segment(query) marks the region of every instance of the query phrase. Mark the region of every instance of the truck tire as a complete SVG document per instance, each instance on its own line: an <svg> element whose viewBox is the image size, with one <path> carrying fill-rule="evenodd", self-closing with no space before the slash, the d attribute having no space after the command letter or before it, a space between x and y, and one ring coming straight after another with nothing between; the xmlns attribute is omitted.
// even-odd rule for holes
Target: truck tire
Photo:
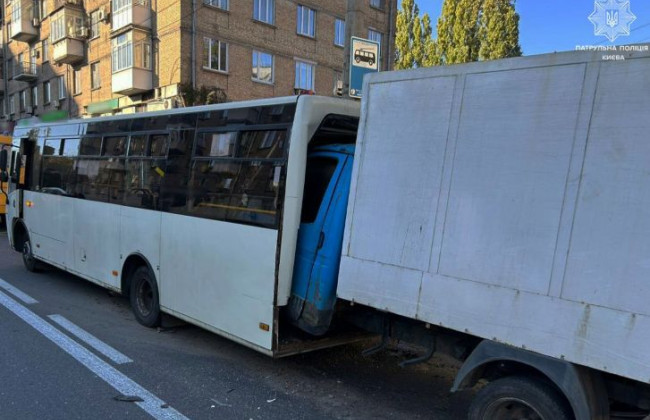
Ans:
<svg viewBox="0 0 650 420"><path fill-rule="evenodd" d="M22 256L23 262L26 269L30 272L39 272L42 268L42 264L34 256L32 250L31 243L28 237L23 243Z"/></svg>
<svg viewBox="0 0 650 420"><path fill-rule="evenodd" d="M130 283L130 301L133 312L137 321L141 324L147 327L156 327L160 325L161 316L158 291L155 279L147 266L141 266L133 272Z"/></svg>
<svg viewBox="0 0 650 420"><path fill-rule="evenodd" d="M468 420L498 420L521 419L557 420L570 420L574 417L568 403L560 392L542 380L532 377L512 376L499 379L489 383L477 393L469 409Z"/></svg>

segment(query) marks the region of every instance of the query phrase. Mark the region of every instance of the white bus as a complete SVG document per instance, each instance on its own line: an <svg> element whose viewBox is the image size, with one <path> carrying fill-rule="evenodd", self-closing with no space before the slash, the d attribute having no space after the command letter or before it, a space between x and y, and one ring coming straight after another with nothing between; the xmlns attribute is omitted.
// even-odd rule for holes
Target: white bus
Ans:
<svg viewBox="0 0 650 420"><path fill-rule="evenodd" d="M356 102L312 96L301 96L234 103L16 127L13 144L20 150L13 154L8 233L12 247L22 253L27 270L37 270L43 262L129 296L137 320L145 326L158 326L163 311L269 355L280 356L330 345L346 339L329 337L312 341L307 349L304 344L284 338L293 327L280 327L280 318L289 306L309 146L354 142L360 109Z"/></svg>

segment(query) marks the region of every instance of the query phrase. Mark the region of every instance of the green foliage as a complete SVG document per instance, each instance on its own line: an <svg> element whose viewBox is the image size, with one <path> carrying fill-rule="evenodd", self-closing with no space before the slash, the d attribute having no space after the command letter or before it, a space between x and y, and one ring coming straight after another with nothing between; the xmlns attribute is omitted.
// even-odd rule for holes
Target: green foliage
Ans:
<svg viewBox="0 0 650 420"><path fill-rule="evenodd" d="M509 0L484 0L483 13L479 30L479 37L481 45L479 52L479 59L484 60L496 59L506 57L520 56L522 52L518 41L519 37L519 16L515 11L514 7Z"/></svg>
<svg viewBox="0 0 650 420"><path fill-rule="evenodd" d="M403 0L397 18L396 41L396 54L395 69L408 69L416 67L421 67L428 60L431 53L430 46L432 42L431 35L431 21L428 15L420 16L418 7L414 0Z"/></svg>
<svg viewBox="0 0 650 420"><path fill-rule="evenodd" d="M184 83L180 85L180 92L186 106L195 106L200 105L222 103L228 101L227 95L223 89L216 87L212 87L202 86L198 88L193 88L190 83Z"/></svg>
<svg viewBox="0 0 650 420"><path fill-rule="evenodd" d="M438 22L438 36L436 52L437 58L437 64L450 64L518 56L522 54L519 42L519 16L515 10L514 0L444 0L442 12Z"/></svg>
<svg viewBox="0 0 650 420"><path fill-rule="evenodd" d="M396 47L397 52L395 64L395 69L405 69L437 65L461 63L482 60L488 60L522 55L519 39L519 16L516 12L514 0L444 0L442 11L437 23L437 39L432 39L431 18L426 13L421 17L415 0L403 0L397 18Z"/></svg>

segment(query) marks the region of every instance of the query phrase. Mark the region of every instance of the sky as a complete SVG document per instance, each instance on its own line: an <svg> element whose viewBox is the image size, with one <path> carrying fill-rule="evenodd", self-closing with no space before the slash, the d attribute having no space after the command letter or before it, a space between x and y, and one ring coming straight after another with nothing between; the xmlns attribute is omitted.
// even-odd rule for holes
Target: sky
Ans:
<svg viewBox="0 0 650 420"><path fill-rule="evenodd" d="M650 0L627 0L630 4L630 11L636 16L636 20L632 23L630 36L621 36L613 43L603 36L594 36L594 26L587 18L595 9L595 0L516 0L516 9L520 16L520 42L524 55L531 55L551 52L573 50L578 46L595 45L616 45L646 42L650 42ZM435 24L440 13L443 0L415 0L421 12L428 12ZM615 0L623 3L625 0ZM433 29L435 35L435 25Z"/></svg>

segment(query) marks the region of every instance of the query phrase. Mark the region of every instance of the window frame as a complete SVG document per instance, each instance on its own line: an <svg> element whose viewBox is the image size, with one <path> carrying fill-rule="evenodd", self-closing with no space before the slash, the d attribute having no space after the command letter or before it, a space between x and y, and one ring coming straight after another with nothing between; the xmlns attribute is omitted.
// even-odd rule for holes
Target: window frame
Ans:
<svg viewBox="0 0 650 420"><path fill-rule="evenodd" d="M345 19L335 18L334 29L334 45L340 47L345 47L345 35L346 23ZM342 33L341 31L342 28ZM339 42L336 41L341 41Z"/></svg>
<svg viewBox="0 0 650 420"><path fill-rule="evenodd" d="M48 80L43 82L43 102L45 105L50 104L52 99L51 96L51 84L50 80Z"/></svg>
<svg viewBox="0 0 650 420"><path fill-rule="evenodd" d="M298 89L303 90L315 92L315 82L316 64L312 62L304 60L296 59L295 62L295 68L294 89ZM311 78L310 87L306 88L301 86L299 79L300 74L301 76L301 70L300 72L302 66L307 66L310 70Z"/></svg>
<svg viewBox="0 0 650 420"><path fill-rule="evenodd" d="M299 4L297 5L296 26L296 33L299 35L311 38L315 38L316 34L316 11L310 7Z"/></svg>
<svg viewBox="0 0 650 420"><path fill-rule="evenodd" d="M90 63L89 67L90 71L91 79L91 90L100 89L101 87L101 78L99 68L99 61L95 61L97 62ZM96 72L93 72L93 69L96 69ZM96 78L95 76L96 73ZM97 82L96 84L94 83Z"/></svg>
<svg viewBox="0 0 650 420"><path fill-rule="evenodd" d="M63 100L67 98L67 93L65 79L65 75L60 75L62 76L58 76L57 84L58 90L58 98L59 100Z"/></svg>
<svg viewBox="0 0 650 420"><path fill-rule="evenodd" d="M251 79L256 82L266 84L273 85L275 82L275 58L273 54L258 50L253 49L252 54L252 67ZM269 81L256 77L254 71L257 67L257 73L259 77L261 67L260 64L262 55L270 56L271 60L271 80ZM257 66L255 66L256 56L257 58Z"/></svg>
<svg viewBox="0 0 650 420"><path fill-rule="evenodd" d="M203 0L203 4L210 7L215 8L220 10L229 11L229 0Z"/></svg>
<svg viewBox="0 0 650 420"><path fill-rule="evenodd" d="M204 42L203 51L203 61L202 65L203 69L214 71L222 73L228 73L229 63L229 44L223 41L213 39L208 37L204 37L203 42ZM221 67L222 59L222 45L225 46L225 69L217 68L212 67L213 59L213 47L215 43L218 45L217 50L219 54L217 60L218 66ZM206 58L206 52L208 55Z"/></svg>
<svg viewBox="0 0 650 420"><path fill-rule="evenodd" d="M271 25L275 25L275 0L254 0L253 9L253 18L255 21L260 22ZM266 5L265 9L266 10L262 11L262 5Z"/></svg>
<svg viewBox="0 0 650 420"><path fill-rule="evenodd" d="M73 96L80 95L82 92L82 85L81 76L82 72L81 68L76 70L74 68L72 74L73 78L72 91Z"/></svg>

